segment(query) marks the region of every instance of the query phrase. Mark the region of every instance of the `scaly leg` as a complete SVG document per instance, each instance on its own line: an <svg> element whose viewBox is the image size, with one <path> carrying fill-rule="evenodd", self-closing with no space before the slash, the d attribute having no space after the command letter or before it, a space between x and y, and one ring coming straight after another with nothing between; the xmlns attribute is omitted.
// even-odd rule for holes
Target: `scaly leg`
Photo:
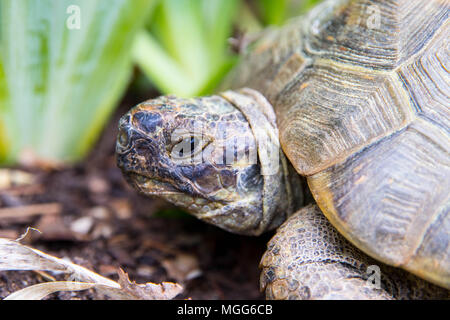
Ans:
<svg viewBox="0 0 450 320"><path fill-rule="evenodd" d="M310 205L300 210L293 215L280 227L275 235L268 244L268 248L261 260L262 271L260 280L261 290L265 290L267 299L444 299L450 297L449 291L429 283L405 271L388 266L371 258L359 250L344 238L328 221L316 205Z"/></svg>

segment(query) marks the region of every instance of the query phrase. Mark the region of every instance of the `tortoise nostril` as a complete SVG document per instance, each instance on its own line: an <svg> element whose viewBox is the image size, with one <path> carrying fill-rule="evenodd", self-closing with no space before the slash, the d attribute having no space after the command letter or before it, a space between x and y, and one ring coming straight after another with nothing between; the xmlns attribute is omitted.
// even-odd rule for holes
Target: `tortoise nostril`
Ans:
<svg viewBox="0 0 450 320"><path fill-rule="evenodd" d="M121 127L125 126L130 123L131 119L131 115L128 113L126 114L120 118L119 122L119 126Z"/></svg>
<svg viewBox="0 0 450 320"><path fill-rule="evenodd" d="M130 140L129 134L127 129L121 126L119 129L119 132L117 138L117 151L123 150L127 148L129 144Z"/></svg>
<svg viewBox="0 0 450 320"><path fill-rule="evenodd" d="M129 113L128 113L121 117L119 121L119 129L117 137L116 146L116 150L118 153L122 153L129 147L130 141L130 125L131 117Z"/></svg>

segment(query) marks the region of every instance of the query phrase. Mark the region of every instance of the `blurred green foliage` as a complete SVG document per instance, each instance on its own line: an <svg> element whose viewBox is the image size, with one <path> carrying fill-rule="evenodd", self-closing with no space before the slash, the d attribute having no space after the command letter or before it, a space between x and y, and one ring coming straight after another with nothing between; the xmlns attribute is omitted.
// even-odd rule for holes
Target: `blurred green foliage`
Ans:
<svg viewBox="0 0 450 320"><path fill-rule="evenodd" d="M224 76L237 61L237 56L229 50L228 40L238 31L245 32L256 31L270 24L279 25L292 16L303 12L319 0L133 0L132 4L127 0L0 0L0 164L16 163L24 150L29 150L40 159L61 162L74 162L82 159L91 148L126 88L134 62L161 94L173 93L182 96L192 96L211 93ZM77 9L79 16L79 29L75 18Z"/></svg>
<svg viewBox="0 0 450 320"><path fill-rule="evenodd" d="M256 12L259 13L260 20L266 25L281 25L288 19L299 15L304 13L321 0L257 0L253 2L256 7Z"/></svg>
<svg viewBox="0 0 450 320"><path fill-rule="evenodd" d="M149 23L146 29L139 34L133 50L133 55L137 64L153 82L161 92L187 96L198 95L210 91L233 64L234 58L227 49L227 39L231 36L233 18L238 7L238 0L164 0L159 2L149 19Z"/></svg>
<svg viewBox="0 0 450 320"><path fill-rule="evenodd" d="M228 41L233 35L233 30L241 33L255 32L268 25L280 25L290 18L304 12L319 0L255 0L251 1L239 0L160 0L152 14L146 27L138 36L133 49L133 55L136 63L156 87L164 94L174 94L182 96L197 96L211 93L225 75L236 62L237 58L229 49Z"/></svg>
<svg viewBox="0 0 450 320"><path fill-rule="evenodd" d="M131 59L130 48L135 34L142 28L151 4L148 0L134 0L132 5L126 0L0 0L0 163L15 163L25 150L29 150L36 156L43 159L60 162L64 161L71 162L81 159L92 146L127 85L131 68Z"/></svg>

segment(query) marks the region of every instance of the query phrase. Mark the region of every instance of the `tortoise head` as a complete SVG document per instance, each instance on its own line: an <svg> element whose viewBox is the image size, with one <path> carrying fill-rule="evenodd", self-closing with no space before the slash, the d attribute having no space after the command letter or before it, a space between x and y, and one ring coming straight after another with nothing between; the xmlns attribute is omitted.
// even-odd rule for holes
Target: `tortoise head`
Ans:
<svg viewBox="0 0 450 320"><path fill-rule="evenodd" d="M262 172L257 140L246 116L231 102L222 96L214 96L191 99L178 98L171 96L164 96L138 104L120 119L119 130L116 147L117 163L129 183L140 192L146 195L160 196L193 214L199 218L229 231L244 234L259 234L271 224L273 219L268 219L265 214L264 196L266 182Z"/></svg>

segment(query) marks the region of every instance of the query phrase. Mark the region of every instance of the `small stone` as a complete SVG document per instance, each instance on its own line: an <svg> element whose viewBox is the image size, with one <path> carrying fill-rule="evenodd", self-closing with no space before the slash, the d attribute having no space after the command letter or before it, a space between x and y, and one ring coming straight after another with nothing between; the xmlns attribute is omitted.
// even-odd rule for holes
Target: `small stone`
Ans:
<svg viewBox="0 0 450 320"><path fill-rule="evenodd" d="M92 227L94 223L94 219L92 217L88 216L84 216L72 222L70 226L71 231L81 234L85 235L88 234Z"/></svg>

